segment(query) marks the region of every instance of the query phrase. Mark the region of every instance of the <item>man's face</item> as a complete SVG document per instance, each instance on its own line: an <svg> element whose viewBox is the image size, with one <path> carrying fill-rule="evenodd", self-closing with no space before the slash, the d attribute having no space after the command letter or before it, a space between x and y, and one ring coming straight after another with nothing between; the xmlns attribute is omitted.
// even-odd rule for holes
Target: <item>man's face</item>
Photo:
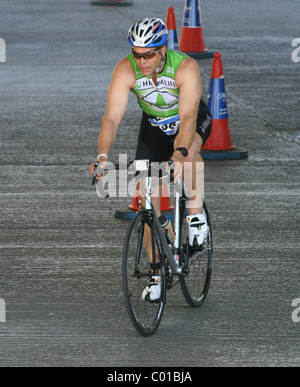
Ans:
<svg viewBox="0 0 300 387"><path fill-rule="evenodd" d="M164 46L163 48L157 49L158 48L133 47L133 52L136 63L138 67L146 77L154 73L161 64L162 55L164 56L166 52L166 47ZM144 55L144 57L143 57L139 55Z"/></svg>

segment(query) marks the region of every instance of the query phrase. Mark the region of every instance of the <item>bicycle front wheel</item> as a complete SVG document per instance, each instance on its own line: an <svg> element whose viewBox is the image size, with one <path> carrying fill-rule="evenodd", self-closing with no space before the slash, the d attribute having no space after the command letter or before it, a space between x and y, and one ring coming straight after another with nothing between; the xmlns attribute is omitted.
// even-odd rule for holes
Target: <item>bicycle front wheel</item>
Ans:
<svg viewBox="0 0 300 387"><path fill-rule="evenodd" d="M212 238L212 230L207 207L204 202L204 210L206 214L209 231L201 247L198 251L193 251L188 245L188 238L189 232L187 223L183 220L181 229L182 251L181 259L185 263L187 248L189 253L187 260L187 272L179 277L183 294L186 300L190 306L195 308L200 306L204 301L207 295L210 284L212 269L212 255L213 251Z"/></svg>
<svg viewBox="0 0 300 387"><path fill-rule="evenodd" d="M160 239L156 229L148 213L141 212L137 214L131 222L127 232L123 254L123 284L125 300L129 316L136 330L144 336L150 336L157 330L162 318L166 297L166 279L164 263L164 258L162 252ZM155 262L160 262L161 288L161 297L156 303L142 299L142 294L150 278L155 274L151 269L150 264L154 257Z"/></svg>

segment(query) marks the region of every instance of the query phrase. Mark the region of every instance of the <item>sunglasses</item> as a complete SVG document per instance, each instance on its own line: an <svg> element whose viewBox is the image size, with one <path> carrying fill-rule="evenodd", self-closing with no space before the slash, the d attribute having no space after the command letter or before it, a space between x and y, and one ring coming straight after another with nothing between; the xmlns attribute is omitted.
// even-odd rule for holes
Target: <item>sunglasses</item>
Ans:
<svg viewBox="0 0 300 387"><path fill-rule="evenodd" d="M140 54L136 52L132 49L132 53L135 59L141 60L140 59L142 58L146 60L148 60L154 58L156 54L156 50L157 51L162 48L160 47L158 47L154 50L152 50L142 54Z"/></svg>

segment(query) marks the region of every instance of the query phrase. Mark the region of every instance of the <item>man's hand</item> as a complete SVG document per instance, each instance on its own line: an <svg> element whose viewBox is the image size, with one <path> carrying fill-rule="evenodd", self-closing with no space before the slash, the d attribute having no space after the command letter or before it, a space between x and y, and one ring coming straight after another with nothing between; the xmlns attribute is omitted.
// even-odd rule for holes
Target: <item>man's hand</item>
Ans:
<svg viewBox="0 0 300 387"><path fill-rule="evenodd" d="M178 180L178 179L182 177L182 173L184 166L185 158L181 153L180 151L174 151L174 152L171 158L174 164L174 182L175 184Z"/></svg>
<svg viewBox="0 0 300 387"><path fill-rule="evenodd" d="M97 167L100 172L96 174L96 181L98 181L106 175L107 171L107 159L104 157L100 157L98 161L98 163L99 163ZM89 170L92 176L92 178L94 177L95 169L95 163L92 163L89 168Z"/></svg>

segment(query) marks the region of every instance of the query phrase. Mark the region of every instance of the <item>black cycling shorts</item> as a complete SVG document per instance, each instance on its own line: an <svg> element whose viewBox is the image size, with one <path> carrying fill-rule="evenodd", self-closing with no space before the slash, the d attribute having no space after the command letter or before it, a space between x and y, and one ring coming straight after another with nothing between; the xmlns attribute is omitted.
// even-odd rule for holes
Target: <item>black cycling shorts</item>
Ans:
<svg viewBox="0 0 300 387"><path fill-rule="evenodd" d="M150 116L143 112L140 128L135 158L136 160L143 159L147 159L151 162L159 162L168 161L174 153L174 140L179 131L179 129L175 135L167 135L157 126L152 126L149 120ZM201 136L204 145L211 132L212 126L212 121L211 114L206 104L201 100L198 111L196 132Z"/></svg>

